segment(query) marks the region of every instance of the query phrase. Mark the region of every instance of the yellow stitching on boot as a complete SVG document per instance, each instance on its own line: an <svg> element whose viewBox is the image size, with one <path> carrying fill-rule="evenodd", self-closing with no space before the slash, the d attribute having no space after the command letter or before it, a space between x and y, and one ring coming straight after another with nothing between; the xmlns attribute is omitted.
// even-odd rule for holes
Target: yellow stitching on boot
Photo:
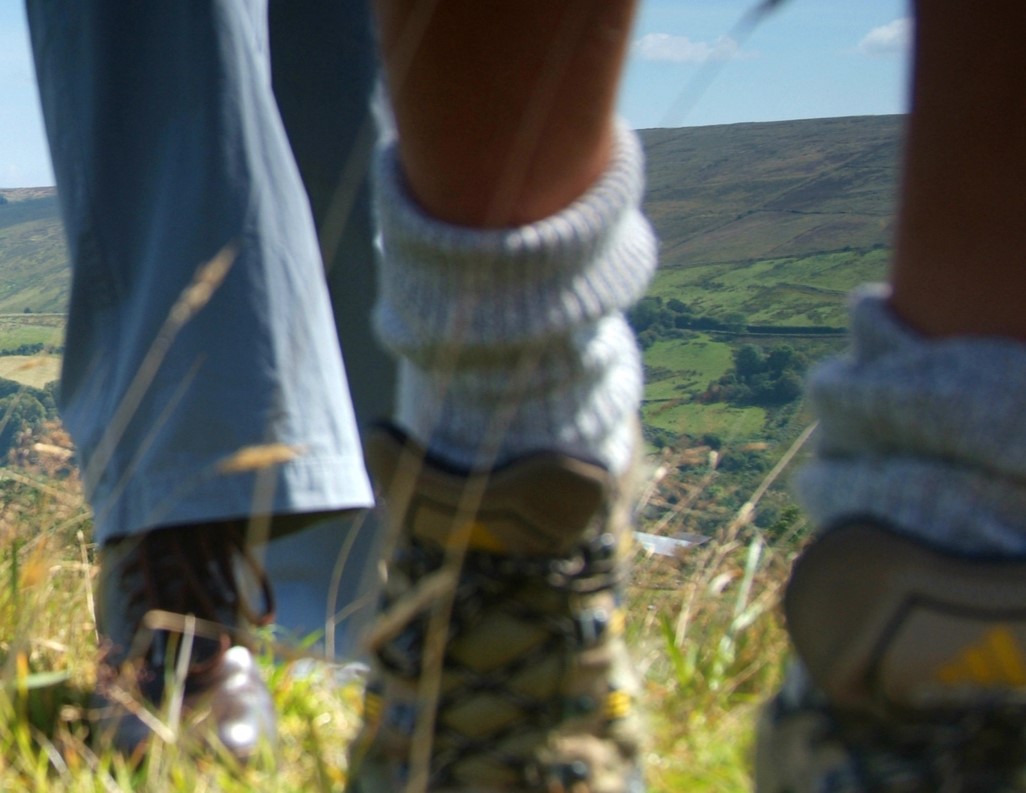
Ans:
<svg viewBox="0 0 1026 793"><path fill-rule="evenodd" d="M617 545L617 552L620 557L625 559L630 557L634 550L635 540L633 532L629 531L625 531L620 536Z"/></svg>
<svg viewBox="0 0 1026 793"><path fill-rule="evenodd" d="M607 720L612 721L625 718L630 714L632 706L631 697L628 692L620 690L615 690L608 693L605 703L604 710L604 715Z"/></svg>
<svg viewBox="0 0 1026 793"><path fill-rule="evenodd" d="M467 532L454 532L453 536L466 536L468 548L485 552L499 554L508 552L506 545L497 537L491 531L485 524L476 521L471 524Z"/></svg>
<svg viewBox="0 0 1026 793"><path fill-rule="evenodd" d="M366 693L364 701L364 711L363 715L365 720L368 724L377 724L380 720L383 708L383 700L381 696L375 693Z"/></svg>
<svg viewBox="0 0 1026 793"><path fill-rule="evenodd" d="M980 685L999 685L1026 686L1026 659L1014 636L1007 627L997 627L986 632L980 642L963 650L956 658L938 668L936 678L947 686L969 683Z"/></svg>
<svg viewBox="0 0 1026 793"><path fill-rule="evenodd" d="M615 608L611 614L608 629L611 636L622 636L626 629L626 618L623 610L619 608Z"/></svg>

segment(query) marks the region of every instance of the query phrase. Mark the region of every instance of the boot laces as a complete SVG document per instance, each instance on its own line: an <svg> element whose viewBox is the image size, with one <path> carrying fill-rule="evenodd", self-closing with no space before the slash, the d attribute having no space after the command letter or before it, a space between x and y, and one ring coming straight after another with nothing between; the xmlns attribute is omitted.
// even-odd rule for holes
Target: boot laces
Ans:
<svg viewBox="0 0 1026 793"><path fill-rule="evenodd" d="M580 596L619 588L620 567L616 562L616 543L614 535L606 533L581 544L567 557L546 558L499 555L475 551L467 552L458 580L446 642L447 646L468 633L498 611L544 630L545 636L525 652L484 673L464 664L447 651L443 664L446 676L458 682L444 693L437 704L430 787L457 784L455 769L469 759L483 756L521 776L533 772L525 757L500 749L522 734L543 732L577 709L594 707L595 703L566 702L560 695L540 699L516 690L509 683L527 670L556 656L564 667L571 657L603 641L611 615L574 607ZM418 613L396 637L377 649L378 659L388 672L413 681L422 672L423 656L431 611ZM497 697L517 710L518 717L498 730L470 735L447 725L446 714L483 696ZM444 550L412 539L397 553L393 567L412 582L442 567ZM391 717L412 730L416 712ZM535 596L538 581L557 597L542 600ZM386 597L385 610L391 605Z"/></svg>
<svg viewBox="0 0 1026 793"><path fill-rule="evenodd" d="M155 530L138 538L139 546L126 565L125 576L139 583L129 591L128 610L139 615L138 635L146 635L146 616L155 610L177 615L190 615L216 627L217 639L200 630L195 638L190 674L198 673L218 660L231 645L246 639L240 625L260 627L270 624L274 620L275 604L268 576L246 545L244 526L237 522L226 522L213 527L208 525ZM161 628L153 632L147 654L149 664L159 668L166 664L168 631ZM258 599L255 605L249 592L256 592Z"/></svg>

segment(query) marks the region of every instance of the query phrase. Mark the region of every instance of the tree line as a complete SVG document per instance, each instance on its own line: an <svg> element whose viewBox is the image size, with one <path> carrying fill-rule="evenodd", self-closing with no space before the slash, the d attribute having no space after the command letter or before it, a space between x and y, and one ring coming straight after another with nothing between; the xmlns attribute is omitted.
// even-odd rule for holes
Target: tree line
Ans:
<svg viewBox="0 0 1026 793"><path fill-rule="evenodd" d="M803 394L803 377L808 365L807 358L789 345L776 345L765 350L751 344L744 344L733 352L733 368L710 385L699 399L708 402L726 402L740 406L756 405L770 407L784 405L797 399Z"/></svg>
<svg viewBox="0 0 1026 793"><path fill-rule="evenodd" d="M39 342L35 343L28 343L22 344L16 347L0 348L0 356L28 356L40 354L62 354L64 349L63 345L46 344Z"/></svg>
<svg viewBox="0 0 1026 793"><path fill-rule="evenodd" d="M645 350L660 338L679 338L689 331L722 331L740 334L745 332L747 328L746 316L740 313L730 313L721 318L696 314L693 309L677 298L664 299L658 296L648 296L641 299L628 313L628 320L636 335L640 346Z"/></svg>
<svg viewBox="0 0 1026 793"><path fill-rule="evenodd" d="M17 444L19 438L27 431L35 431L46 421L57 417L56 395L57 381L52 382L40 389L0 377L0 466L6 461L10 452Z"/></svg>
<svg viewBox="0 0 1026 793"><path fill-rule="evenodd" d="M766 348L746 343L733 351L733 368L709 386L699 399L705 402L725 402L740 406L758 406L771 407L784 405L802 396L804 373L808 365L808 359L788 344L779 344ZM729 314L721 318L698 315L684 302L676 298L664 299L658 296L650 296L642 299L628 314L628 319L637 336L642 349L646 349L659 339L682 338L694 331L724 331L741 335L749 330L743 314Z"/></svg>

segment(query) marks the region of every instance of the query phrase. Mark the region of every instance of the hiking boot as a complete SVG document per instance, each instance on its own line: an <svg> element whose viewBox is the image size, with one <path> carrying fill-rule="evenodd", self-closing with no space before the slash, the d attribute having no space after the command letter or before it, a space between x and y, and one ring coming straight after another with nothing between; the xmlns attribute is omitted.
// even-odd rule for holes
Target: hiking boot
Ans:
<svg viewBox="0 0 1026 793"><path fill-rule="evenodd" d="M758 793L892 793L1026 791L1026 560L969 557L940 550L871 522L847 524L823 534L797 562L784 600L788 627L800 660L760 719L756 763Z"/></svg>
<svg viewBox="0 0 1026 793"><path fill-rule="evenodd" d="M397 538L383 595L382 612L369 637L374 660L365 695L364 726L351 751L348 793L396 793L403 790L472 793L640 793L642 787L638 762L640 731L634 711L635 688L624 645L621 588L630 540L628 493L602 467L557 453L538 453L488 472L463 472L427 455L394 428L373 434L368 445L368 462L384 496L385 510Z"/></svg>
<svg viewBox="0 0 1026 793"><path fill-rule="evenodd" d="M101 643L94 727L121 753L139 756L155 730L167 729L158 710L169 696L180 696L185 720L194 728L205 726L236 759L245 760L276 740L276 721L272 699L260 676L250 649L241 642L243 627L269 624L274 614L269 581L246 549L243 525L231 521L217 524L155 530L105 545L100 553L100 572L96 595L97 619ZM260 612L251 610L247 588L258 590L263 603ZM244 570L254 580L244 583Z"/></svg>

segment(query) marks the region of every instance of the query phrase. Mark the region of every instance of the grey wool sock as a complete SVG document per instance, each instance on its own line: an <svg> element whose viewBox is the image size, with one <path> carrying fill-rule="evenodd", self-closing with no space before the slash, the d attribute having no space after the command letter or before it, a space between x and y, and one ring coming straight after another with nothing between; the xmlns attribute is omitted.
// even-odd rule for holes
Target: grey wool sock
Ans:
<svg viewBox="0 0 1026 793"><path fill-rule="evenodd" d="M1024 555L1026 545L1026 345L999 338L975 337L927 339L906 328L889 310L885 289L865 289L854 297L851 314L852 353L821 365L810 378L808 394L819 419L817 459L798 475L798 493L813 521L826 527L850 516L873 516L934 544L968 553Z"/></svg>
<svg viewBox="0 0 1026 793"><path fill-rule="evenodd" d="M429 217L408 197L394 147L382 149L376 163L377 205L383 246L375 324L382 342L400 359L396 421L437 454L458 465L488 467L533 451L557 449L600 461L617 473L628 465L636 440L635 424L642 388L640 352L622 312L644 294L657 260L655 237L640 210L643 181L643 156L635 134L620 127L614 157L605 174L584 196L556 215L522 227L486 231L459 227Z"/></svg>

